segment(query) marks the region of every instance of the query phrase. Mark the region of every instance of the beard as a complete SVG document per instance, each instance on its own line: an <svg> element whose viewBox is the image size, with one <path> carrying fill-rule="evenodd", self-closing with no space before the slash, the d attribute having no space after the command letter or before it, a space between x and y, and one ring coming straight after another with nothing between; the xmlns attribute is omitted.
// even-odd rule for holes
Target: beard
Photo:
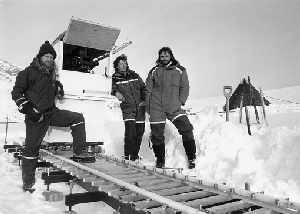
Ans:
<svg viewBox="0 0 300 214"><path fill-rule="evenodd" d="M54 62L52 61L46 61L40 60L40 65L49 70L53 70L54 64Z"/></svg>
<svg viewBox="0 0 300 214"><path fill-rule="evenodd" d="M163 60L161 61L162 65L164 65L165 66L169 64L171 60Z"/></svg>

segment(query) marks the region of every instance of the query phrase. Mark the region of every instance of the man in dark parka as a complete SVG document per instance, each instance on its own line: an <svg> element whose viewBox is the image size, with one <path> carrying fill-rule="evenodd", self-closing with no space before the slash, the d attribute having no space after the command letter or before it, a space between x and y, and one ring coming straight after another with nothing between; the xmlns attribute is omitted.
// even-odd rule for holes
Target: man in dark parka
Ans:
<svg viewBox="0 0 300 214"><path fill-rule="evenodd" d="M126 55L122 55L117 57L113 64L114 66L115 72L112 77L112 89L111 94L117 97L118 100L123 102L120 105L122 112L124 122L125 126L124 149L124 153L125 159L129 159L134 161L139 158L139 152L142 140L143 135L145 131L145 85L141 77L134 71L129 69Z"/></svg>
<svg viewBox="0 0 300 214"><path fill-rule="evenodd" d="M64 95L63 86L57 79L56 68L55 64L56 52L48 40L41 46L37 55L33 60L29 67L26 68L17 75L15 85L12 91L12 99L15 101L19 111L25 115L26 135L25 145L22 158L22 170L23 190L25 191L34 192L33 186L35 182L35 175L36 165L38 161L40 146L47 131L49 126L70 127L73 138L74 155L80 155L85 149L86 140L85 123L83 115L80 113L63 110L58 109L55 105L55 99L57 96L60 100Z"/></svg>

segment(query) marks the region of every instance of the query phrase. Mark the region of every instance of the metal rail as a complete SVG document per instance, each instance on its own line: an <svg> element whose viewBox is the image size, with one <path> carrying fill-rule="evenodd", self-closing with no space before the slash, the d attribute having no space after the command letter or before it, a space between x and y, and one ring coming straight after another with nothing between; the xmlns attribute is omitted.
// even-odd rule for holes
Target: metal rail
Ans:
<svg viewBox="0 0 300 214"><path fill-rule="evenodd" d="M155 201L159 202L173 208L189 214L203 214L204 212L198 210L182 204L161 196L157 194L147 191L136 186L130 184L119 179L113 177L94 169L92 169L79 163L77 163L71 160L61 156L55 155L46 150L41 151L60 160L66 163L70 164L100 177L108 180L126 188L132 191L145 196L152 199L155 199Z"/></svg>
<svg viewBox="0 0 300 214"><path fill-rule="evenodd" d="M218 196L215 197L215 201L227 199L229 200L238 199L243 201L232 202L230 206L242 207L240 209L246 208L253 204L263 208L262 213L265 213L272 211L287 214L300 214L300 204L284 199L282 199L243 189L230 187L230 186L188 176L169 170L146 166L140 163L126 160L102 154L98 156L103 159L108 160L113 163L126 166L129 170L135 170L140 172L148 172L150 177L150 175L154 175L158 178L166 179L193 187L200 189ZM54 155L50 152L46 150L42 150L46 155L55 158L57 164L61 163L62 166L66 163L99 177L105 179L140 195L139 197L149 198L155 201L150 203L156 204L157 202L171 208L187 213L195 213L199 214L204 212L189 206L189 202L180 203L171 199L173 198L177 198L177 195L164 197L164 196L157 194L157 191L152 191L148 186L148 191L129 183L124 179L126 181L121 180L122 175L117 178L113 177L114 173L109 164L106 169L106 166L99 163L98 166L104 170L104 173L99 171L88 166L97 166L97 161L95 165L91 164L84 165L73 161L65 157ZM227 209L226 205L221 205L215 208L209 208L204 211L210 210L211 213L223 213L223 211ZM135 205L142 210L144 202L140 202ZM135 196L127 196L128 201ZM201 203L205 203L205 199L201 199ZM206 200L213 200L213 196ZM154 208L152 213L156 213ZM126 173L122 172L123 176ZM126 197L123 198L126 202ZM107 174L105 172L111 172ZM153 186L157 185L154 183Z"/></svg>
<svg viewBox="0 0 300 214"><path fill-rule="evenodd" d="M113 160L117 162L122 162L127 163L138 168L156 172L160 174L168 176L178 180L182 180L186 183L192 186L203 189L208 191L222 195L231 196L256 205L265 207L273 210L278 212L289 213L294 213L298 211L300 214L300 203L290 201L286 199L277 198L275 197L266 195L260 192L254 192L236 187L234 188L224 184L217 183L194 177L185 175L180 173L176 173L169 170L162 169L149 166L145 166L141 163L129 161L114 157L106 155L100 154L104 157Z"/></svg>

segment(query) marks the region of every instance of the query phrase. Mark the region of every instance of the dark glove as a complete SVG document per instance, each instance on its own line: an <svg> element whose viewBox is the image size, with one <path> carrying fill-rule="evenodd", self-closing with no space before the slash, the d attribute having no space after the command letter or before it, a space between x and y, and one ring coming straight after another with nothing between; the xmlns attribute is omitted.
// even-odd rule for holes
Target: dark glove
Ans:
<svg viewBox="0 0 300 214"><path fill-rule="evenodd" d="M26 116L27 114L29 118L34 122L41 122L43 119L43 114L38 112L38 111L33 108L29 108L26 112Z"/></svg>
<svg viewBox="0 0 300 214"><path fill-rule="evenodd" d="M64 96L64 91L63 86L60 81L57 80L55 83L56 83L56 86L58 98L59 99L61 100Z"/></svg>
<svg viewBox="0 0 300 214"><path fill-rule="evenodd" d="M25 114L26 114L27 110L31 108L32 108L32 104L28 101L24 99L20 99L22 100L16 102L16 103L18 107L19 112Z"/></svg>
<svg viewBox="0 0 300 214"><path fill-rule="evenodd" d="M18 105L18 109L20 113L26 114L31 120L35 122L39 122L43 120L43 114L38 112L33 106L32 103L26 100L24 99L26 98L21 98L23 99L19 99L16 103Z"/></svg>

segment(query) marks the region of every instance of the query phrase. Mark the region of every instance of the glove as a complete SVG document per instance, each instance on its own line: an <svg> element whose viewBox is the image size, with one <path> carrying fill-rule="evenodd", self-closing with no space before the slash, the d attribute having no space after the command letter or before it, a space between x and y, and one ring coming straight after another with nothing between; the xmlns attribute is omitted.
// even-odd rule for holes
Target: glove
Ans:
<svg viewBox="0 0 300 214"><path fill-rule="evenodd" d="M121 93L117 92L115 94L118 100L121 101L125 101L125 99Z"/></svg>
<svg viewBox="0 0 300 214"><path fill-rule="evenodd" d="M32 108L32 104L28 101L24 99L26 98L23 98L19 99L16 103L18 107L19 112L25 114L26 114L27 110L31 108Z"/></svg>
<svg viewBox="0 0 300 214"><path fill-rule="evenodd" d="M24 99L26 98L22 98L16 101L17 106L18 104L18 109L20 113L26 114L32 121L37 122L41 122L43 120L43 116L41 112L40 114L33 106L32 103L26 100Z"/></svg>
<svg viewBox="0 0 300 214"><path fill-rule="evenodd" d="M35 108L29 108L26 112L26 116L27 114L29 118L34 122L39 122L43 121L44 117L43 119L43 114L38 112Z"/></svg>
<svg viewBox="0 0 300 214"><path fill-rule="evenodd" d="M56 84L57 92L57 96L59 100L62 100L64 96L64 91L63 86L60 81L57 80L55 83Z"/></svg>

